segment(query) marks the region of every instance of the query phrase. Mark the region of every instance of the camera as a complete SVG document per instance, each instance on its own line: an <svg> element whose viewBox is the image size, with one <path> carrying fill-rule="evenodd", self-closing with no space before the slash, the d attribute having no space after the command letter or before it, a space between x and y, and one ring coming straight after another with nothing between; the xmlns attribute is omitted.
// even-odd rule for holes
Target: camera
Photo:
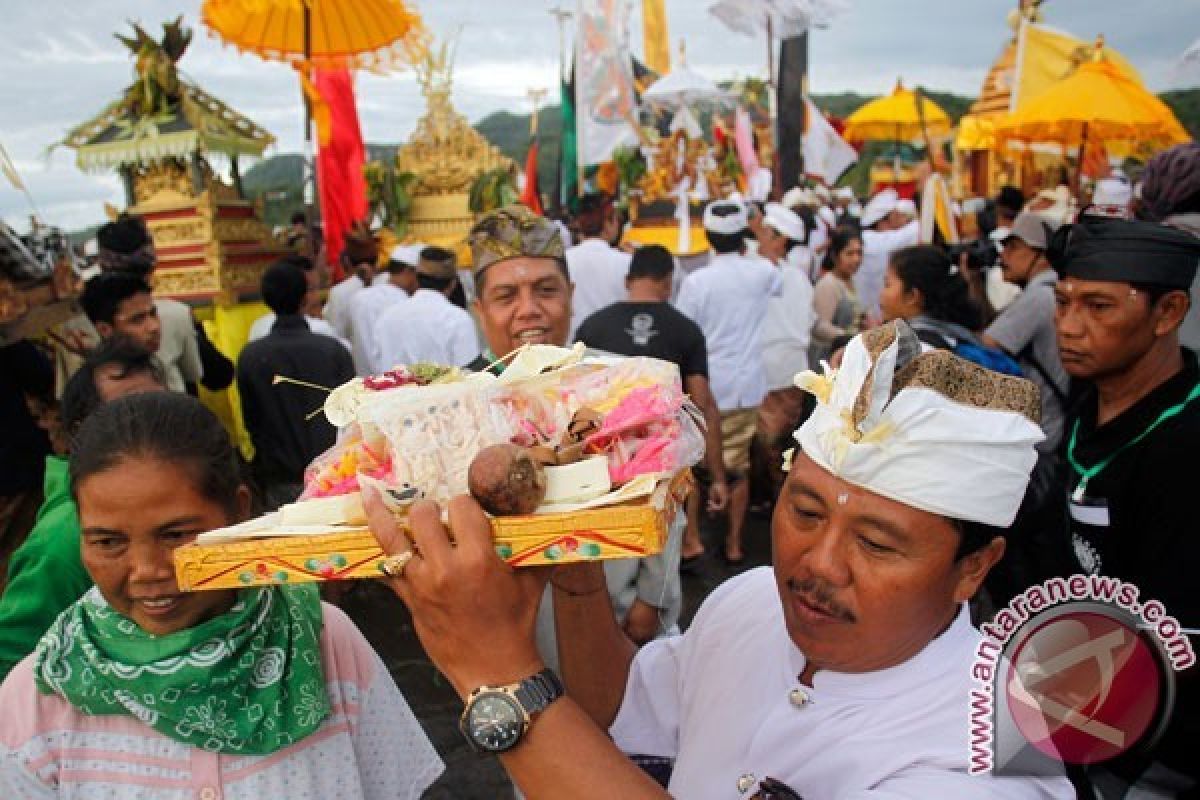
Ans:
<svg viewBox="0 0 1200 800"><path fill-rule="evenodd" d="M999 252L994 242L989 238L983 238L977 240L946 245L947 252L953 263L958 264L963 253L967 254L967 268L971 270L981 270L995 265L998 260Z"/></svg>

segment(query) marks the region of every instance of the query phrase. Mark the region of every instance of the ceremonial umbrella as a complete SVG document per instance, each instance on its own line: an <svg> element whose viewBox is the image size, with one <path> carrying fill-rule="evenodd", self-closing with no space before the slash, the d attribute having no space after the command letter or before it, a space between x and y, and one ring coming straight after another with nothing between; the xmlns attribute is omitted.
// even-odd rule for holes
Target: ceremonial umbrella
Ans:
<svg viewBox="0 0 1200 800"><path fill-rule="evenodd" d="M779 38L798 36L812 27L825 27L833 17L845 9L846 3L841 0L719 0L709 7L709 12L732 30L751 36L765 32Z"/></svg>
<svg viewBox="0 0 1200 800"><path fill-rule="evenodd" d="M1084 148L1090 143L1137 142L1154 147L1166 147L1192 140L1168 106L1133 77L1112 62L1102 59L1082 64L1076 71L1026 103L1016 112L996 124L995 135L998 141L1052 142Z"/></svg>
<svg viewBox="0 0 1200 800"><path fill-rule="evenodd" d="M864 105L847 118L843 138L850 142L879 141L909 142L919 139L928 141L932 138L946 136L951 132L951 121L948 115L935 103L924 96L921 92L907 89L899 81L890 95L876 99Z"/></svg>
<svg viewBox="0 0 1200 800"><path fill-rule="evenodd" d="M204 0L201 12L205 25L224 41L242 51L250 51L263 58L322 69L363 69L381 71L410 64L422 54L425 44L425 33L420 17L400 0Z"/></svg>
<svg viewBox="0 0 1200 800"><path fill-rule="evenodd" d="M642 99L649 102L673 106L683 106L697 102L721 100L730 96L711 81L682 64L669 73L656 81L642 94Z"/></svg>

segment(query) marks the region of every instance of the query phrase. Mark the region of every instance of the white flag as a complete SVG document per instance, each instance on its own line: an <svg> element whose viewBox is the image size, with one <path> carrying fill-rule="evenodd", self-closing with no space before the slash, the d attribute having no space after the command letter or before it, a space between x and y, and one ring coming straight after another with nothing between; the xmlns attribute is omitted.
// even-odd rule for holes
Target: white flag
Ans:
<svg viewBox="0 0 1200 800"><path fill-rule="evenodd" d="M582 166L597 164L611 160L613 151L620 146L638 141L634 129L636 108L631 58L629 48L627 19L629 8L625 0L579 0L576 15L578 26L576 38L576 106L578 163Z"/></svg>
<svg viewBox="0 0 1200 800"><path fill-rule="evenodd" d="M804 168L807 175L819 178L827 185L833 185L842 174L858 160L858 155L854 148L841 137L811 100L806 97L806 130L803 136L803 154Z"/></svg>

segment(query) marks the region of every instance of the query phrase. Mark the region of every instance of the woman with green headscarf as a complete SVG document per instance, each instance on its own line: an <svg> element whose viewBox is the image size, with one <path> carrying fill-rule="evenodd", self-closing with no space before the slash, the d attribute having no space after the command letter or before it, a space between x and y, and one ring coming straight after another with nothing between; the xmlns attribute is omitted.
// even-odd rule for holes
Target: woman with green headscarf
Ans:
<svg viewBox="0 0 1200 800"><path fill-rule="evenodd" d="M0 689L0 797L191 798L234 800L245 798L416 798L441 773L442 763L377 655L343 612L322 603L312 585L181 594L175 580L171 552L201 532L235 523L247 514L250 493L240 481L234 451L220 422L194 399L170 392L123 397L96 412L78 432L70 464L70 485L80 511L82 560L96 586L60 616L33 653L12 671Z"/></svg>

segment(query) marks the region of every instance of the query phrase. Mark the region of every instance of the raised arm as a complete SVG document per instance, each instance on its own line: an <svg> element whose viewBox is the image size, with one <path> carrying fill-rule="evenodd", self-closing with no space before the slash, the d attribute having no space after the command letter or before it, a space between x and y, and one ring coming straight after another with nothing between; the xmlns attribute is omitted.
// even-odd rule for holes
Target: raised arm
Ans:
<svg viewBox="0 0 1200 800"><path fill-rule="evenodd" d="M533 636L537 608L550 571L533 568L512 569L494 553L490 522L472 498L459 496L449 503L449 523L454 533L453 544L436 505L425 500L414 505L409 515L412 544L374 492L363 492L371 529L387 553L416 552L399 576L386 580L411 611L416 632L427 653L463 699L478 687L511 684L533 675L543 668ZM575 686L536 717L518 744L500 757L505 768L529 800L551 800L566 797L588 800L667 798L665 791L625 757L575 700ZM595 569L564 570L555 601L568 589L575 593L563 619L587 620L571 634L596 626L607 640L617 643L623 638L615 624L600 565L585 565ZM627 669L633 646L626 641L623 651L605 651L600 661L617 660ZM577 652L568 652L568 659L577 660Z"/></svg>

